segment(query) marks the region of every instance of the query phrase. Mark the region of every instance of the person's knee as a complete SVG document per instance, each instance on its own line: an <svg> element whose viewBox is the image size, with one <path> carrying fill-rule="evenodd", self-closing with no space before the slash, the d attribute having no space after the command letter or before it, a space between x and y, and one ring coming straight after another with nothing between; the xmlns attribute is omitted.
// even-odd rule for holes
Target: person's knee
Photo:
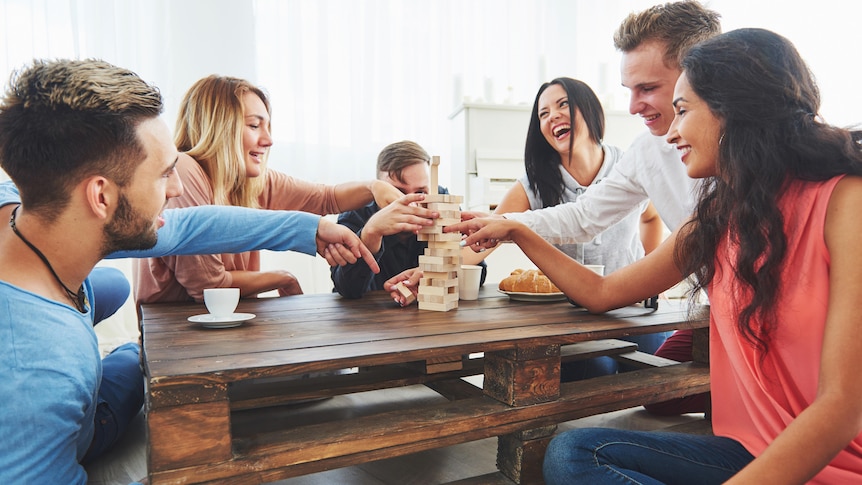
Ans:
<svg viewBox="0 0 862 485"><path fill-rule="evenodd" d="M558 484L571 483L579 467L578 463L589 461L592 454L588 444L595 440L595 432L602 431L590 428L572 430L559 434L552 439L547 448L543 463L543 474L546 484Z"/></svg>
<svg viewBox="0 0 862 485"><path fill-rule="evenodd" d="M137 408L129 410L136 413L143 401L144 390L143 377L140 365L140 347L135 343L127 343L115 349L102 360L103 368L102 382L100 388L100 397L111 404L112 408L126 407Z"/></svg>

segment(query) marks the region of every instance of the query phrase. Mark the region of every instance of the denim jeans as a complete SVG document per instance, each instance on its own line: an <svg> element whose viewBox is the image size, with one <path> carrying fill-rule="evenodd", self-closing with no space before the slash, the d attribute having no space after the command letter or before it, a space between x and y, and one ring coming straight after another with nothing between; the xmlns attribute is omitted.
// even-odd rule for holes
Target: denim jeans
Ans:
<svg viewBox="0 0 862 485"><path fill-rule="evenodd" d="M110 450L125 432L129 424L142 408L144 401L144 382L140 364L140 347L135 343L127 343L115 349L102 360L102 378L98 395L98 404L96 409L94 435L91 446L81 464L86 464Z"/></svg>
<svg viewBox="0 0 862 485"><path fill-rule="evenodd" d="M552 440L546 452L543 467L544 481L548 485L580 483L589 484L719 484L727 480L755 458L738 442L729 438L706 435L694 435L681 433L638 431L598 428L574 429L559 435Z"/></svg>
<svg viewBox="0 0 862 485"><path fill-rule="evenodd" d="M94 325L106 319L115 313L125 302L128 298L130 293L130 284L124 275L120 270L109 267L96 267L91 272L89 276L90 282L93 289L93 299L92 306L94 321Z"/></svg>

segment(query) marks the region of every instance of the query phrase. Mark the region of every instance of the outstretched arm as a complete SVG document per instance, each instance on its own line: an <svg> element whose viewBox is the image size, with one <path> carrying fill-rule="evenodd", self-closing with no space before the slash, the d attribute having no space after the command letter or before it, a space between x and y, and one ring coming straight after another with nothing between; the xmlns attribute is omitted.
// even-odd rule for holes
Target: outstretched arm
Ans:
<svg viewBox="0 0 862 485"><path fill-rule="evenodd" d="M397 188L386 182L378 180L374 180L367 182L350 182L339 184L334 187L335 196L339 209L343 212L360 209L374 200L379 207L383 208L404 195Z"/></svg>
<svg viewBox="0 0 862 485"><path fill-rule="evenodd" d="M520 247L531 261L540 269L569 297L592 312L602 312L640 301L666 290L684 278L674 263L673 254L677 232L650 255L628 266L603 277L594 273L550 244L545 239L522 224L511 220L487 219L474 219L458 225L466 227L472 233L466 240L467 244L482 240L495 241L513 240ZM443 232L452 232L454 226L447 226Z"/></svg>

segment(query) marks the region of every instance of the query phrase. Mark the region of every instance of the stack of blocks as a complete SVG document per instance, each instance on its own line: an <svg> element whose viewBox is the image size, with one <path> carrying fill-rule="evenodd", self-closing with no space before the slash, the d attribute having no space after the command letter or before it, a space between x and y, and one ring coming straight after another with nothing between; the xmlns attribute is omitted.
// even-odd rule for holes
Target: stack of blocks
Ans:
<svg viewBox="0 0 862 485"><path fill-rule="evenodd" d="M459 290L457 277L460 266L460 232L444 233L443 227L460 222L460 205L463 200L462 196L443 194L438 194L438 168L440 161L439 156L433 156L431 166L430 192L420 204L428 209L440 213L435 223L420 230L417 236L418 240L429 242L424 254L419 257L419 266L423 273L423 278L419 281L418 302L419 309L447 311L458 307Z"/></svg>

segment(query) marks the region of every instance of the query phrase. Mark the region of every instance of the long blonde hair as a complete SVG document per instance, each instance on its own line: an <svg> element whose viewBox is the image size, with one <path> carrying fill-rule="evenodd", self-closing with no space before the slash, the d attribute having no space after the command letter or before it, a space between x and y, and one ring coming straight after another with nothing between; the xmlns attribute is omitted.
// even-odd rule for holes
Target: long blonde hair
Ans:
<svg viewBox="0 0 862 485"><path fill-rule="evenodd" d="M245 80L231 77L211 75L196 82L187 92L182 100L176 124L174 140L178 150L186 153L200 163L210 179L213 188L215 204L258 208L260 195L265 188L268 152L263 156L260 176L252 178L246 177L245 156L242 141L242 134L245 121L241 99L244 94L251 92L260 97L271 117L271 108L265 93Z"/></svg>

